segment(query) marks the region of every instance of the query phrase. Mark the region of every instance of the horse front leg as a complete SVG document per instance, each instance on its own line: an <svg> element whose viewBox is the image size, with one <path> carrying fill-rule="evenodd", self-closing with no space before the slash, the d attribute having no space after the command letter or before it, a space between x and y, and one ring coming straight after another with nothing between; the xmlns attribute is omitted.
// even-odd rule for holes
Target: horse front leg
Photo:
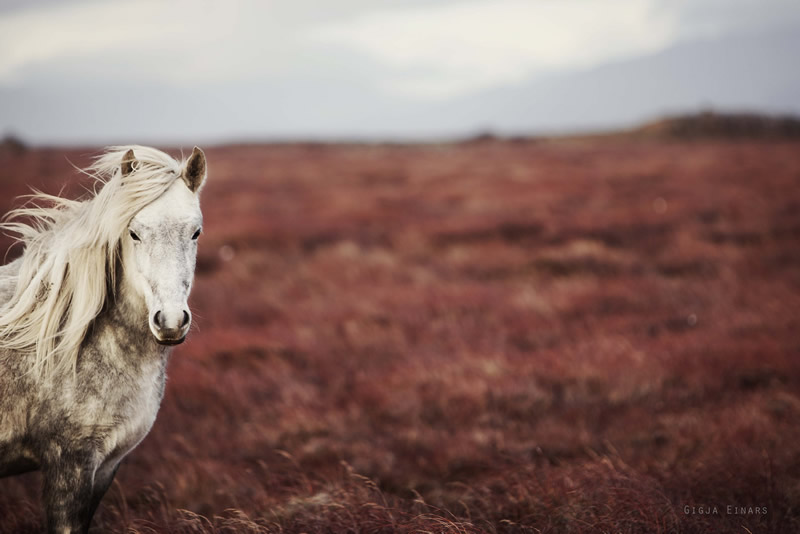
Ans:
<svg viewBox="0 0 800 534"><path fill-rule="evenodd" d="M119 466L119 462L108 463L103 465L96 471L88 515L88 522L90 523L103 497L108 490L113 481L115 475Z"/></svg>
<svg viewBox="0 0 800 534"><path fill-rule="evenodd" d="M52 454L50 460L43 465L43 498L47 519L47 531L51 534L87 534L91 520L95 473L97 464L94 455L88 452L66 453L60 454Z"/></svg>

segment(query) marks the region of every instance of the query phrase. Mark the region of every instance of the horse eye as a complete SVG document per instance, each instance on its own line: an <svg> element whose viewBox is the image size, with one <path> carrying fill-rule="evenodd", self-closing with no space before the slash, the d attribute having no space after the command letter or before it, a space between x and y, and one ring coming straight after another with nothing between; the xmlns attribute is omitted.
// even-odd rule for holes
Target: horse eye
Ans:
<svg viewBox="0 0 800 534"><path fill-rule="evenodd" d="M140 240L140 239L137 234L133 231L131 231L133 230L129 231L130 237L135 241L139 242Z"/></svg>
<svg viewBox="0 0 800 534"><path fill-rule="evenodd" d="M193 234L192 239L192 240L196 240L198 239L201 232L201 229L199 229Z"/></svg>

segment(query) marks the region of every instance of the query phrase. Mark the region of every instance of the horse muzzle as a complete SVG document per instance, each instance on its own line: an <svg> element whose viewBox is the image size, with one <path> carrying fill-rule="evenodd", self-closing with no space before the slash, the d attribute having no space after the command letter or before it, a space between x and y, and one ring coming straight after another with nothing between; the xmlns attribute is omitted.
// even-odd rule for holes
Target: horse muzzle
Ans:
<svg viewBox="0 0 800 534"><path fill-rule="evenodd" d="M177 345L182 343L185 339L189 329L191 320L191 316L187 310L183 310L181 315L176 320L167 316L159 310L152 316L150 327L157 343L164 345Z"/></svg>

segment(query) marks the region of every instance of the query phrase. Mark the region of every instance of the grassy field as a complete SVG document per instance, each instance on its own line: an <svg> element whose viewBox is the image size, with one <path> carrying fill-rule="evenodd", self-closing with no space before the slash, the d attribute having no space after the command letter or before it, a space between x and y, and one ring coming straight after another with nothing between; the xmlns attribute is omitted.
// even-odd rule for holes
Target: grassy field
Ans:
<svg viewBox="0 0 800 534"><path fill-rule="evenodd" d="M189 340L173 353L166 396L153 431L124 463L95 520L96 532L183 533L274 532L435 532L784 533L800 531L800 142L610 140L478 141L456 144L409 146L325 145L261 145L208 148L210 179L204 192L205 232L201 240L193 302L196 323ZM96 150L0 150L0 211L5 213L30 186L75 197L86 183L65 159L83 167ZM0 480L0 532L34 532L41 528L38 473Z"/></svg>

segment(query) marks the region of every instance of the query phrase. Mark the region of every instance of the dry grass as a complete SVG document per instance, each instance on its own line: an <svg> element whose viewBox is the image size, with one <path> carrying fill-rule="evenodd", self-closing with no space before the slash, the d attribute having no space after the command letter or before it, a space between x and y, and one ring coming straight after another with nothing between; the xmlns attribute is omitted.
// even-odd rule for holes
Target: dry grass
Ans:
<svg viewBox="0 0 800 534"><path fill-rule="evenodd" d="M427 146L233 146L207 150L212 176L205 193L206 233L202 239L193 304L197 325L189 341L174 353L166 397L152 433L125 462L96 519L96 531L156 533L299 532L790 532L800 530L800 197L800 143L728 142L668 143L627 141L491 142ZM0 207L5 212L29 184L55 193L72 173L60 150L0 154ZM35 532L40 526L37 473L0 481L0 532ZM766 513L729 514L728 506L766 508ZM82 151L65 152L78 165L88 161Z"/></svg>

